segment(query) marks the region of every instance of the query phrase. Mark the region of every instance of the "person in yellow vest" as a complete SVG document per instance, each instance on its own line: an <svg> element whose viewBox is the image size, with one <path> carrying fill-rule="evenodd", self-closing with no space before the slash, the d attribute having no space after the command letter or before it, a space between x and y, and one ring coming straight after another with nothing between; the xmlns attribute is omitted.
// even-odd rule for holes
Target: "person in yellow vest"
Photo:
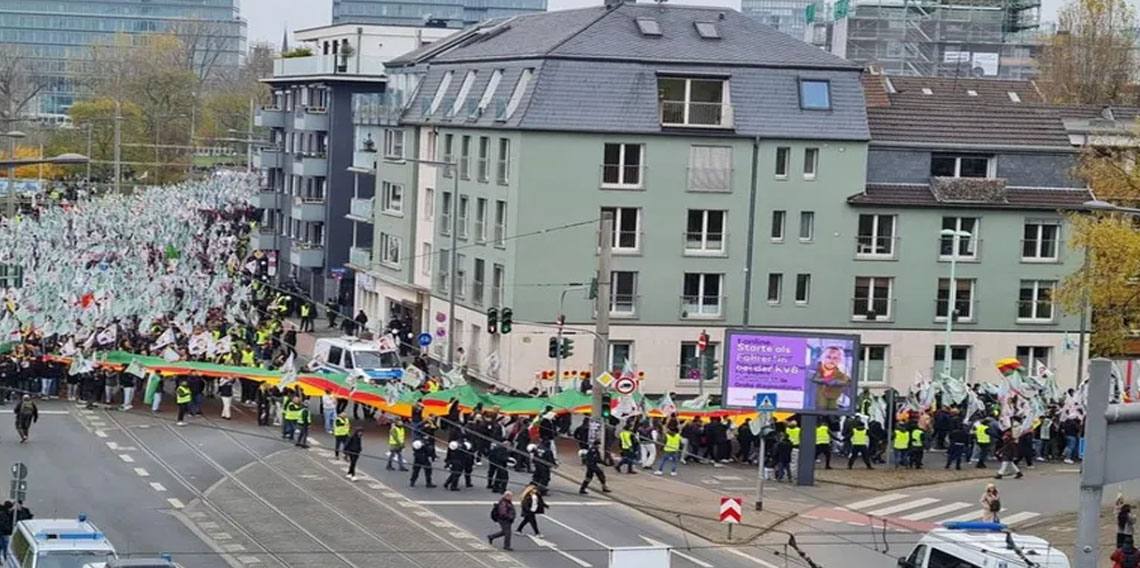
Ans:
<svg viewBox="0 0 1140 568"><path fill-rule="evenodd" d="M300 409L298 411L296 426L298 432L296 446L302 448L308 448L309 446L307 442L310 425L312 421L311 413L307 404L299 404Z"/></svg>
<svg viewBox="0 0 1140 568"><path fill-rule="evenodd" d="M250 367L256 367L256 356L254 351L248 344L242 348L240 360L241 366Z"/></svg>
<svg viewBox="0 0 1140 568"><path fill-rule="evenodd" d="M332 432L335 438L334 457L339 459L342 446L347 443L351 428L350 421L345 413L340 413L335 419L333 423L333 428ZM347 452L344 457L347 462L348 457Z"/></svg>
<svg viewBox="0 0 1140 568"><path fill-rule="evenodd" d="M314 332L315 306L310 301L306 300L300 305L300 317L301 319L299 331L304 332Z"/></svg>
<svg viewBox="0 0 1140 568"><path fill-rule="evenodd" d="M801 435L802 430L795 420L789 420L786 425L785 431L787 438L791 445L791 456L789 466L792 471L798 470L798 459Z"/></svg>
<svg viewBox="0 0 1140 568"><path fill-rule="evenodd" d="M978 459L976 468L987 468L986 459L990 450L992 441L989 432L989 426L986 420L982 419L975 423L973 429L973 433L978 450Z"/></svg>
<svg viewBox="0 0 1140 568"><path fill-rule="evenodd" d="M824 459L825 469L832 469L830 464L831 456L831 444L830 425L826 418L822 418L820 423L816 428L815 437L816 454L817 463L820 458Z"/></svg>
<svg viewBox="0 0 1140 568"><path fill-rule="evenodd" d="M910 446L910 435L908 425L901 423L897 423L893 434L892 455L892 461L895 468L902 467L908 467L908 454Z"/></svg>
<svg viewBox="0 0 1140 568"><path fill-rule="evenodd" d="M286 399L283 406L282 415L282 438L293 441L297 423L300 417L301 405L298 397L293 396Z"/></svg>
<svg viewBox="0 0 1140 568"><path fill-rule="evenodd" d="M627 473L632 474L638 473L634 469L634 464L640 454L635 433L633 424L630 423L620 432L619 437L621 448L621 458L614 468L621 474L621 468L623 464L627 466Z"/></svg>
<svg viewBox="0 0 1140 568"><path fill-rule="evenodd" d="M910 436L910 467L917 469L922 469L923 465L923 460L925 439L924 437L925 431L916 425L911 429Z"/></svg>
<svg viewBox="0 0 1140 568"><path fill-rule="evenodd" d="M862 420L856 418L851 433L851 452L848 459L847 469L852 469L857 457L861 455L863 461L867 469L874 469L871 463L868 431Z"/></svg>
<svg viewBox="0 0 1140 568"><path fill-rule="evenodd" d="M657 475L662 475L666 463L671 461L672 467L670 475L675 476L681 449L682 439L681 435L674 427L665 433L665 441L663 447L663 456L659 465L654 474Z"/></svg>
<svg viewBox="0 0 1140 568"><path fill-rule="evenodd" d="M387 470L393 470L393 460L397 461L399 471L408 471L405 462L403 454L406 442L406 428L402 420L398 418L392 424L389 431L388 445L389 445L388 461L386 467Z"/></svg>
<svg viewBox="0 0 1140 568"><path fill-rule="evenodd" d="M185 417L189 410L189 407L192 400L192 392L186 380L180 380L176 391L176 401L178 408L177 426L185 426Z"/></svg>

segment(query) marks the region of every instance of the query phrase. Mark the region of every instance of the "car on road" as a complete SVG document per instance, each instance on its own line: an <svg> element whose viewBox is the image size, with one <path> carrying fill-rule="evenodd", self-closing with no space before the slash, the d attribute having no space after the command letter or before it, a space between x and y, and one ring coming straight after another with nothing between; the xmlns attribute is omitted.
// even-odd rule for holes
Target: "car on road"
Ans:
<svg viewBox="0 0 1140 568"><path fill-rule="evenodd" d="M398 351L381 351L377 341L359 339L351 336L334 338L318 338L315 343L313 353L313 360L318 361L321 369L329 371L350 374L358 371L371 382L383 382L402 379L404 372Z"/></svg>
<svg viewBox="0 0 1140 568"><path fill-rule="evenodd" d="M1000 523L963 522L959 523L946 523L943 528L932 530L922 537L908 556L898 560L899 568L941 568L945 567L964 568L1070 568L1069 557L1040 537L1011 533Z"/></svg>
<svg viewBox="0 0 1140 568"><path fill-rule="evenodd" d="M92 563L104 563L117 559L115 548L100 530L83 516L73 519L32 519L20 521L14 528L5 562L6 568L79 568Z"/></svg>

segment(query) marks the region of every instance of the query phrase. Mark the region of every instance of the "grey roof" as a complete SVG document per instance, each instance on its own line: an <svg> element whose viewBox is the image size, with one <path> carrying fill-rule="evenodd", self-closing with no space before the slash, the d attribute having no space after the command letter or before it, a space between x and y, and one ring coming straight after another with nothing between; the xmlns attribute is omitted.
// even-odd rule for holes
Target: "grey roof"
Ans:
<svg viewBox="0 0 1140 568"><path fill-rule="evenodd" d="M941 100L899 102L892 98L891 106L868 108L868 117L872 138L876 142L906 142L1014 146L1057 147L1059 151L1073 148L1058 112L1058 107L1040 104L1003 104L977 101L973 102Z"/></svg>
<svg viewBox="0 0 1140 568"><path fill-rule="evenodd" d="M867 184L864 192L849 197L847 201L854 206L931 207L943 208L950 207L981 209L1058 210L1076 210L1085 208L1083 204L1087 201L1093 199L1092 193L1085 189L1063 188L1005 187L1005 201L954 201L940 200L927 184Z"/></svg>

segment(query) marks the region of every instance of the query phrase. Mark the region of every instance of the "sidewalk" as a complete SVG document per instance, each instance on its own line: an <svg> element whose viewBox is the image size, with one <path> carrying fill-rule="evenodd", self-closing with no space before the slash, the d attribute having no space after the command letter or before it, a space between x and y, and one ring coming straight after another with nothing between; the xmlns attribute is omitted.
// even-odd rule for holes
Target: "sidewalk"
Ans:
<svg viewBox="0 0 1140 568"><path fill-rule="evenodd" d="M1043 517L1035 522L1020 528L1018 532L1037 536L1044 539L1069 556L1070 563L1075 563L1076 548L1075 543L1077 534L1076 530L1077 514L1073 512L1065 512ZM1113 547L1116 541L1115 522L1115 514L1112 507L1103 507L1100 512L1098 521L1099 533L1097 539L1098 545L1097 566L1113 566L1109 556L1115 551Z"/></svg>

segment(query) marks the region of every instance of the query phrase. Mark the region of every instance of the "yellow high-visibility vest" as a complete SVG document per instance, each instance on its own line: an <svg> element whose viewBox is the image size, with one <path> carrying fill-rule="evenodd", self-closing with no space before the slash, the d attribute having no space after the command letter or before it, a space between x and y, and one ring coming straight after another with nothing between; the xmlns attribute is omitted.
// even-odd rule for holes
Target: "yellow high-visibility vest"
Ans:
<svg viewBox="0 0 1140 568"><path fill-rule="evenodd" d="M299 420L301 412L301 407L299 404L295 404L291 401L285 403L283 410L285 420L295 422Z"/></svg>
<svg viewBox="0 0 1140 568"><path fill-rule="evenodd" d="M787 427L786 432L787 436L793 447L798 447L800 443L800 438L801 428L797 426L793 427Z"/></svg>
<svg viewBox="0 0 1140 568"><path fill-rule="evenodd" d="M867 431L864 427L864 429L853 429L852 434L851 441L853 446L868 446L869 444Z"/></svg>
<svg viewBox="0 0 1140 568"><path fill-rule="evenodd" d="M910 438L910 433L904 430L896 430L894 438L893 448L897 450L903 450L909 448Z"/></svg>
<svg viewBox="0 0 1140 568"><path fill-rule="evenodd" d="M681 435L678 433L666 433L665 437L664 452L669 453L675 453L680 451L681 443Z"/></svg>
<svg viewBox="0 0 1140 568"><path fill-rule="evenodd" d="M831 440L830 437L830 431L827 425L819 425L816 429L816 445L829 444Z"/></svg>
<svg viewBox="0 0 1140 568"><path fill-rule="evenodd" d="M917 428L911 431L911 446L915 448L923 448L923 438L924 432L920 429Z"/></svg>
<svg viewBox="0 0 1140 568"><path fill-rule="evenodd" d="M346 418L339 417L335 419L334 428L334 435L339 437L340 436L346 436L349 434L350 426L350 421Z"/></svg>
<svg viewBox="0 0 1140 568"><path fill-rule="evenodd" d="M302 318L308 317L310 313L311 310L309 305L307 304L303 304L300 308L300 314Z"/></svg>
<svg viewBox="0 0 1140 568"><path fill-rule="evenodd" d="M192 396L191 390L185 385L180 385L176 390L176 401L179 405L183 404L187 404L191 402Z"/></svg>
<svg viewBox="0 0 1140 568"><path fill-rule="evenodd" d="M633 434L628 430L623 430L620 435L621 446L622 450L630 450L633 445Z"/></svg>
<svg viewBox="0 0 1140 568"><path fill-rule="evenodd" d="M989 444L991 440L988 431L988 426L984 423L980 422L975 425L975 434L976 440L978 444Z"/></svg>
<svg viewBox="0 0 1140 568"><path fill-rule="evenodd" d="M242 350L241 359L241 365L246 366L254 366L255 362L255 356L253 351L249 349Z"/></svg>
<svg viewBox="0 0 1140 568"><path fill-rule="evenodd" d="M388 443L390 447L403 447L405 442L405 429L400 426L392 426L389 433Z"/></svg>

